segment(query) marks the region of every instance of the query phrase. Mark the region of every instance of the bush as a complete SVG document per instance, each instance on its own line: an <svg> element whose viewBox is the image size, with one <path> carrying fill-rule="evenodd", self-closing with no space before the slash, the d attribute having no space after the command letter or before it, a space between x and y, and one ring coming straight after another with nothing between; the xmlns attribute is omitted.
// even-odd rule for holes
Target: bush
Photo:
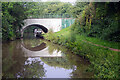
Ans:
<svg viewBox="0 0 120 80"><path fill-rule="evenodd" d="M119 14L118 7L118 3L90 3L83 11L78 17L75 21L75 22L71 29L73 34L73 32L76 34L85 35L91 37L95 37L105 40L111 41L115 41L119 42L120 40L119 31L120 33L119 26L119 17L118 12ZM108 7L111 7L112 4L112 8L113 10L111 15L110 11L112 10Z"/></svg>

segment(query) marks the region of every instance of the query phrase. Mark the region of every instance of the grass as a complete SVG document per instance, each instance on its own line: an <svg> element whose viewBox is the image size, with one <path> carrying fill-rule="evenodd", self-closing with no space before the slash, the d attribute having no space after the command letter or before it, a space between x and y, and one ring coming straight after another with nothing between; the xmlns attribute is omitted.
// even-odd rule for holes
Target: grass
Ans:
<svg viewBox="0 0 120 80"><path fill-rule="evenodd" d="M114 42L103 40L96 38L92 37L88 37L80 35L75 35L77 40L81 41L85 40L91 42L95 44L101 45L107 47L113 48L116 49L120 49L120 46L119 48L120 44L119 42ZM55 33L54 36L61 36L66 37L71 36L71 35L70 31L71 33L70 27L66 27L68 28L63 29L60 31Z"/></svg>
<svg viewBox="0 0 120 80"><path fill-rule="evenodd" d="M87 37L79 35L78 34L77 39L81 40L79 39L89 41L95 44L101 45L107 47L113 48L116 49L120 49L119 45L120 47L120 43L116 42L114 42L103 40L96 38L91 37Z"/></svg>
<svg viewBox="0 0 120 80"><path fill-rule="evenodd" d="M95 38L87 37L80 35L72 34L71 31L70 27L68 27L60 31L55 33L49 32L49 33L45 35L45 39L52 41L54 43L56 43L60 45L67 46L65 47L69 49L75 54L77 54L84 57L85 58L89 59L89 60L91 63L91 65L89 69L87 70L90 71L94 71L94 78L118 78L119 76L118 72L119 68L119 62L120 60L118 59L120 55L118 52L112 51L106 48L104 48L97 46L97 47L93 45L87 43L82 40L84 40L92 42L96 44L98 44L104 46L118 49L118 46L120 43L114 42L113 43L111 42L106 41ZM71 36L75 37L72 40Z"/></svg>

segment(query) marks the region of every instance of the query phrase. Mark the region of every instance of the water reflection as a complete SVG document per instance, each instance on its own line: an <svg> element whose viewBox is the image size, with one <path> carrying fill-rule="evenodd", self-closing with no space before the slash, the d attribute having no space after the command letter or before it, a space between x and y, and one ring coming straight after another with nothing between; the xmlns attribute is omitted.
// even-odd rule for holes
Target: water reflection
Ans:
<svg viewBox="0 0 120 80"><path fill-rule="evenodd" d="M45 43L40 39L33 39L35 40L29 39L30 40L26 39L21 39L21 46L29 50L34 51L39 51L45 48L46 48L46 43Z"/></svg>
<svg viewBox="0 0 120 80"><path fill-rule="evenodd" d="M51 50L50 52L51 48L50 50L51 46L46 46L47 43L42 40L38 39L33 39L35 40L31 39L24 39L26 40L22 40L22 42L21 47L23 51L25 54L23 54L27 57L61 57L62 55L61 51L51 49L54 51L51 52Z"/></svg>
<svg viewBox="0 0 120 80"><path fill-rule="evenodd" d="M2 51L3 57L2 56L3 63L2 61L3 66L2 68L3 78L88 78L92 76L92 74L87 72L86 71L87 67L88 69L89 62L85 60L78 56L71 54L66 48L53 44L49 42L38 39L28 39L24 40L24 38L21 42L21 40L17 40L12 42L7 43L3 43L2 47Z"/></svg>
<svg viewBox="0 0 120 80"><path fill-rule="evenodd" d="M23 67L22 71L17 73L17 77L28 78L40 78L45 77L45 71L43 65L43 64L39 58L29 58L25 61L24 65L24 69Z"/></svg>

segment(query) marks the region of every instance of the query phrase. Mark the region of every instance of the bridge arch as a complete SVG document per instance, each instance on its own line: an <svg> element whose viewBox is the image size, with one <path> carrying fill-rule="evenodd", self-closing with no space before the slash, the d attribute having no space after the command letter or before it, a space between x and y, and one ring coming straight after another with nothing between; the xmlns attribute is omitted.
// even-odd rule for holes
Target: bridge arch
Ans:
<svg viewBox="0 0 120 80"><path fill-rule="evenodd" d="M34 26L41 28L43 31L43 32L47 33L48 31L48 30L45 26L38 24L29 24L31 25L24 26L21 30L21 37L23 37L24 31L27 27Z"/></svg>

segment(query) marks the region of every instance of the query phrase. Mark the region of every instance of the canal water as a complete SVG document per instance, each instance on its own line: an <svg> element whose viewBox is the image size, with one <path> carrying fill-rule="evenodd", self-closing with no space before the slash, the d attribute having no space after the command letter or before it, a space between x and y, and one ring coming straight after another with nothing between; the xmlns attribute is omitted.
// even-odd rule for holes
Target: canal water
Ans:
<svg viewBox="0 0 120 80"><path fill-rule="evenodd" d="M17 40L5 43L2 44L2 72L3 78L88 78L92 77L92 73L85 71L89 68L87 67L91 64L88 61L78 56L73 54L68 50L65 47L57 45L47 41L35 38L29 38L18 40Z"/></svg>

